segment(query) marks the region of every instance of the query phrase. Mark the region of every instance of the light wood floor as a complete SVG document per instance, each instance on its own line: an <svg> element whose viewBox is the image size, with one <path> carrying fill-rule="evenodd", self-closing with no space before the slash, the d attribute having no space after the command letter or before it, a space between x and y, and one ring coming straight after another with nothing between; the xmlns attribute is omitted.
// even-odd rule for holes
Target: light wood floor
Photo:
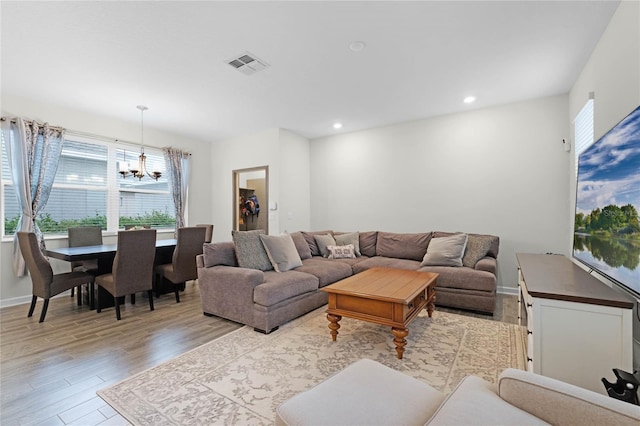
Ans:
<svg viewBox="0 0 640 426"><path fill-rule="evenodd" d="M190 281L181 296L181 303L176 305L173 293L154 300L156 310L150 313L147 299L138 295L136 306L127 302L122 311L122 321L116 321L114 308L105 309L99 314L85 307L77 307L72 298L68 296L52 299L45 323L38 323L41 305L39 300L33 318L27 318L28 304L0 309L0 424L4 426L36 424L49 425L128 425L127 421L96 395L96 391L179 355L242 326L216 317L207 317L202 314L197 283ZM438 307L437 309L517 324L517 297L498 295L496 315L489 316Z"/></svg>

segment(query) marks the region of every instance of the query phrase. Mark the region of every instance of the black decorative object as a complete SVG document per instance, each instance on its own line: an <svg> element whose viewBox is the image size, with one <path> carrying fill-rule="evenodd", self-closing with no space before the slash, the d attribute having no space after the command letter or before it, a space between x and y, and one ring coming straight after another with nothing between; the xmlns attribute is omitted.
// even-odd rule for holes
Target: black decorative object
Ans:
<svg viewBox="0 0 640 426"><path fill-rule="evenodd" d="M606 378L602 378L602 381L607 391L608 395L614 398L637 405L640 405L637 392L640 385L640 375L637 370L632 374L614 367L613 371L617 379L616 383L610 383Z"/></svg>

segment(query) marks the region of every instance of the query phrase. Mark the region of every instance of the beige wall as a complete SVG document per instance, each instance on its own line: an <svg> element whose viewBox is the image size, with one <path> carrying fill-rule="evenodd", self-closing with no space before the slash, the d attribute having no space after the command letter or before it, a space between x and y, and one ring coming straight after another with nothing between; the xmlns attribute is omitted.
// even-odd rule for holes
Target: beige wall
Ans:
<svg viewBox="0 0 640 426"><path fill-rule="evenodd" d="M330 229L342 231L357 231L379 230L397 232L453 231L499 235L501 241L498 268L498 286L514 289L517 284L516 252L552 252L566 254L566 241L570 236L565 222L569 211L568 184L569 154L563 150L562 140L569 132L568 96L556 96L541 99L427 119L314 140L311 144L311 223L313 229Z"/></svg>

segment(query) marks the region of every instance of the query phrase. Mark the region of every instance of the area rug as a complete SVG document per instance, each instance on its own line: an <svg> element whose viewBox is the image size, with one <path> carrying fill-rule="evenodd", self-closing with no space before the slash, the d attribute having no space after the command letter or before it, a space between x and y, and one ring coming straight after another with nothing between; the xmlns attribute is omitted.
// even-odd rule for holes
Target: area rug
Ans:
<svg viewBox="0 0 640 426"><path fill-rule="evenodd" d="M425 382L444 393L449 393L466 374L474 374L494 383L503 368L511 367L523 369L525 365L522 327L500 322L435 311L430 319L425 311L411 323L403 360L397 359L390 328L347 318L341 320L337 342L332 342L323 307L282 326L270 335L261 334L246 326L97 393L133 425L270 425L274 423L276 406L294 395L311 387L361 358L373 359Z"/></svg>

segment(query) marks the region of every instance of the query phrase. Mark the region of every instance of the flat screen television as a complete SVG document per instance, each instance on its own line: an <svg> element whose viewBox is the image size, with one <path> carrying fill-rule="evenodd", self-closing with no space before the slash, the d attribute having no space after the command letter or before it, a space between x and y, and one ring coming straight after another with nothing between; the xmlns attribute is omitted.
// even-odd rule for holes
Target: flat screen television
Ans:
<svg viewBox="0 0 640 426"><path fill-rule="evenodd" d="M578 164L573 252L574 258L631 292L636 298L640 299L640 227L638 215L640 208L640 107L638 107L588 148L579 157Z"/></svg>

